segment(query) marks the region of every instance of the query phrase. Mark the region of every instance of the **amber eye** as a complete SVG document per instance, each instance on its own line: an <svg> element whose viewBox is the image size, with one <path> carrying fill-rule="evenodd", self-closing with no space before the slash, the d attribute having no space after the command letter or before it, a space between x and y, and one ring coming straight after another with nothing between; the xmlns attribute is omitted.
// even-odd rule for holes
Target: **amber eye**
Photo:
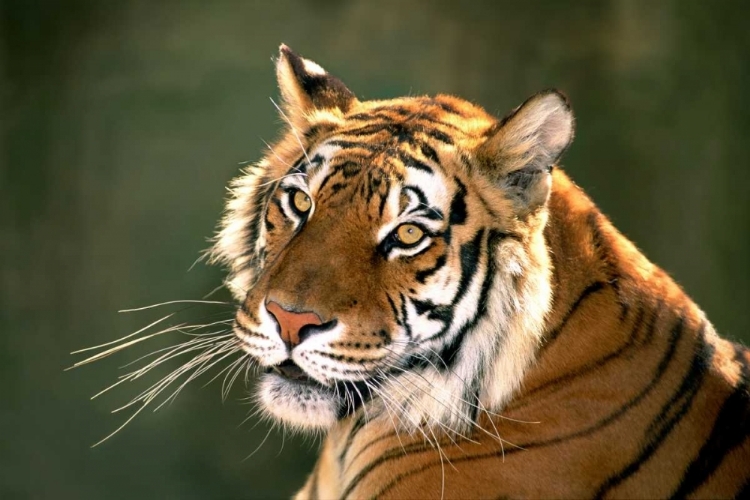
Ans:
<svg viewBox="0 0 750 500"><path fill-rule="evenodd" d="M306 213L310 210L312 203L310 198L304 191L298 190L294 192L292 200L295 209L302 213Z"/></svg>
<svg viewBox="0 0 750 500"><path fill-rule="evenodd" d="M417 243L422 239L424 235L424 231L419 227L413 224L403 224L397 228L396 233L396 237L402 244L407 245L413 245Z"/></svg>

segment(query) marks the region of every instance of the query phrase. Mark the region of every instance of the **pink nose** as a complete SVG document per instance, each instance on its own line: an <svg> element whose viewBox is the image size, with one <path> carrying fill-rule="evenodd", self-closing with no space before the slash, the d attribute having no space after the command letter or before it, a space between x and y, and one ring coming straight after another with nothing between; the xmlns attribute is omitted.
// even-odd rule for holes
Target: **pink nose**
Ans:
<svg viewBox="0 0 750 500"><path fill-rule="evenodd" d="M317 326L323 323L319 316L312 312L307 312L299 313L287 310L277 303L271 301L266 303L266 308L271 315L273 315L280 327L280 333L282 340L293 348L301 342L300 335L300 331L307 326Z"/></svg>

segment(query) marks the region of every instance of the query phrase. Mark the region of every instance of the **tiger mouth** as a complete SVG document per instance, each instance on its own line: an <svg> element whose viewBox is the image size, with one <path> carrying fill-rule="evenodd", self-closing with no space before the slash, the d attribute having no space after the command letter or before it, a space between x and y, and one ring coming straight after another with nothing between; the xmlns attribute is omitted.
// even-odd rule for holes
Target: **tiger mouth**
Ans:
<svg viewBox="0 0 750 500"><path fill-rule="evenodd" d="M328 414L332 422L354 413L360 407L375 397L366 381L355 381L335 380L330 387L318 381L309 375L290 358L278 364L265 369L268 396L265 403L271 413L284 420L289 420L298 425L309 425L315 408Z"/></svg>
<svg viewBox="0 0 750 500"><path fill-rule="evenodd" d="M289 380L302 383L309 383L319 385L316 381L312 379L309 375L291 359L288 359L279 364L272 366L267 369L267 373L273 372Z"/></svg>

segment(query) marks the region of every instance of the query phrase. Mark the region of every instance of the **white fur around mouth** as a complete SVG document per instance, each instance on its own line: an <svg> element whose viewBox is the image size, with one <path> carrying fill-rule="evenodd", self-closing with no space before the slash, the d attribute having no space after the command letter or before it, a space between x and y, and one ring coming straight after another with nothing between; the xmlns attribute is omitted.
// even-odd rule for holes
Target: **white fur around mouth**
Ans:
<svg viewBox="0 0 750 500"><path fill-rule="evenodd" d="M261 376L258 391L259 400L265 412L276 419L293 427L304 429L323 429L331 427L337 420L344 401L331 389L309 379L292 379L273 371Z"/></svg>

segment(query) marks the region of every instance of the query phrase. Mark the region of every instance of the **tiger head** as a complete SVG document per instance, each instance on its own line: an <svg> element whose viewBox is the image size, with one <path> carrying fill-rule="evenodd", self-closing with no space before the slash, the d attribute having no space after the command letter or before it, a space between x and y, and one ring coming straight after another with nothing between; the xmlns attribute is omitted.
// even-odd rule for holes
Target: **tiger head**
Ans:
<svg viewBox="0 0 750 500"><path fill-rule="evenodd" d="M248 355L265 371L258 385L259 403L266 413L296 428L325 429L364 406L372 418L385 414L407 429L431 424L459 432L474 423L482 411L497 411L517 389L538 348L551 300L550 260L543 236L551 187L551 169L572 140L574 120L566 98L555 90L536 94L500 121L471 103L451 96L411 97L380 101L360 101L341 81L282 45L276 71L283 101L279 111L288 129L260 162L246 169L231 185L231 195L211 256L228 267L227 285L239 302L234 329Z"/></svg>

